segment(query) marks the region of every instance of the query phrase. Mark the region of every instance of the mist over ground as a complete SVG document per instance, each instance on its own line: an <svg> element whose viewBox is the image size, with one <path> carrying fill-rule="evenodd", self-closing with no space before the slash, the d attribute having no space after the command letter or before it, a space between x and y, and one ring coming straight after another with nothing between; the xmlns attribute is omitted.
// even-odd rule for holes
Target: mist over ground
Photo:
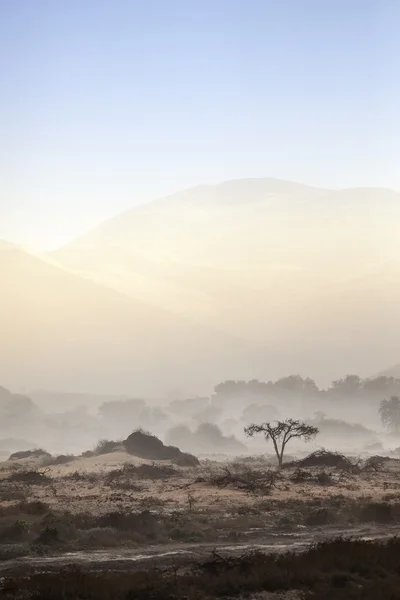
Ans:
<svg viewBox="0 0 400 600"><path fill-rule="evenodd" d="M93 449L100 440L109 439L117 442L126 438L133 430L142 429L156 435L166 443L199 456L236 456L271 453L273 449L262 439L247 439L243 430L253 423L272 422L289 418L303 420L319 429L318 439L306 446L302 442L291 444L290 453L300 453L321 447L353 453L392 455L400 450L400 428L387 429L379 411L383 400L400 396L400 379L384 376L364 380L354 374L335 381L326 389L320 389L312 379L293 375L271 382L251 381L226 381L216 385L209 396L170 400L169 398L138 398L35 392L29 395L14 394L4 388L0 388L0 451L4 457L15 451L42 447L54 454L77 454Z"/></svg>
<svg viewBox="0 0 400 600"><path fill-rule="evenodd" d="M328 190L267 178L228 181L220 184L199 186L135 208L110 220L54 252L38 256L10 243L0 243L1 297L0 326L0 380L5 387L20 392L37 389L115 395L133 394L145 397L208 395L216 382L232 379L269 381L294 373L312 377L322 388L349 371L369 378L398 363L400 354L398 307L400 300L400 250L395 241L400 217L400 193L377 188ZM398 368L388 374L399 376Z"/></svg>
<svg viewBox="0 0 400 600"><path fill-rule="evenodd" d="M0 1L0 512L0 600L16 600L394 600L400 598L400 242L400 69L400 2L298 0L103 2L96 0L60 2Z"/></svg>

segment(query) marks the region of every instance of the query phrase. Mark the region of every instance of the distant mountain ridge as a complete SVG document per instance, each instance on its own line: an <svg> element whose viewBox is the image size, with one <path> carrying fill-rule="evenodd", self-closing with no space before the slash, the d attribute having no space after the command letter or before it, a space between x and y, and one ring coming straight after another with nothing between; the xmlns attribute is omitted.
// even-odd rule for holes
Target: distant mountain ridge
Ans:
<svg viewBox="0 0 400 600"><path fill-rule="evenodd" d="M67 392L78 390L82 392L156 395L179 387L190 390L211 388L215 381L237 374L247 378L263 363L261 347L210 328L197 325L185 317L178 316L136 300L108 287L78 276L19 249L0 250L0 354L0 381L6 388L15 389L59 389Z"/></svg>
<svg viewBox="0 0 400 600"><path fill-rule="evenodd" d="M400 219L400 194L390 190L375 188L329 190L273 179L231 180L214 186L198 186L135 208L113 218L52 254L52 258L67 268L115 288L133 297L235 335L265 343L292 344L292 352L302 354L311 340L315 341L317 356L326 351L328 357L333 348L352 347L352 354L337 352L337 371L346 372L345 361L352 357L352 365L365 365L364 374L400 356L400 327L397 308L400 298L400 246L397 242Z"/></svg>

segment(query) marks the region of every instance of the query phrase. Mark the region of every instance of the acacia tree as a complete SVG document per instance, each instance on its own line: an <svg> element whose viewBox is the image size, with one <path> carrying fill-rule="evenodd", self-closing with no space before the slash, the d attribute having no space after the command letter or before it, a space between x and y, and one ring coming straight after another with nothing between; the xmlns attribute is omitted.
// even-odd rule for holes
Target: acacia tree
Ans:
<svg viewBox="0 0 400 600"><path fill-rule="evenodd" d="M266 422L259 425L253 424L245 428L245 435L252 437L257 434L263 434L266 440L272 440L275 452L278 459L278 465L281 469L283 462L283 457L286 445L292 439L297 438L309 441L315 437L319 431L317 427L312 426L298 420L288 419L282 421Z"/></svg>
<svg viewBox="0 0 400 600"><path fill-rule="evenodd" d="M379 411L381 418L382 424L392 431L398 434L400 427L400 396L393 396L388 400L383 400L380 405Z"/></svg>

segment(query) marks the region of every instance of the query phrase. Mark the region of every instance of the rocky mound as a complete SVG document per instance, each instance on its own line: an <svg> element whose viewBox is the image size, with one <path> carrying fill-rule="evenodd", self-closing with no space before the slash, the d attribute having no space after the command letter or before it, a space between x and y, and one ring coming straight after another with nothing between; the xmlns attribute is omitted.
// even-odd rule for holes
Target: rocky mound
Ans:
<svg viewBox="0 0 400 600"><path fill-rule="evenodd" d="M41 449L37 449L33 450L19 451L11 454L9 458L9 460L15 460L29 458L51 458L51 454Z"/></svg>
<svg viewBox="0 0 400 600"><path fill-rule="evenodd" d="M170 460L180 466L196 466L200 464L198 459L193 455L183 452L177 447L164 445L162 441L156 437L148 433L138 430L129 435L124 442L125 449L128 453L143 459L154 460Z"/></svg>

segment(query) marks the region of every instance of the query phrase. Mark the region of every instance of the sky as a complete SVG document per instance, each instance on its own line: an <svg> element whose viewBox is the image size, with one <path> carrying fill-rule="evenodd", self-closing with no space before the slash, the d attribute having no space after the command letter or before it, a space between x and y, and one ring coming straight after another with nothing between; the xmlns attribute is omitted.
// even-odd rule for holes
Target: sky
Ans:
<svg viewBox="0 0 400 600"><path fill-rule="evenodd" d="M324 187L382 186L400 190L400 71L397 60L400 55L400 1L393 0L0 0L0 238L41 249L55 248L107 218L133 206L193 185L247 177L277 177Z"/></svg>

